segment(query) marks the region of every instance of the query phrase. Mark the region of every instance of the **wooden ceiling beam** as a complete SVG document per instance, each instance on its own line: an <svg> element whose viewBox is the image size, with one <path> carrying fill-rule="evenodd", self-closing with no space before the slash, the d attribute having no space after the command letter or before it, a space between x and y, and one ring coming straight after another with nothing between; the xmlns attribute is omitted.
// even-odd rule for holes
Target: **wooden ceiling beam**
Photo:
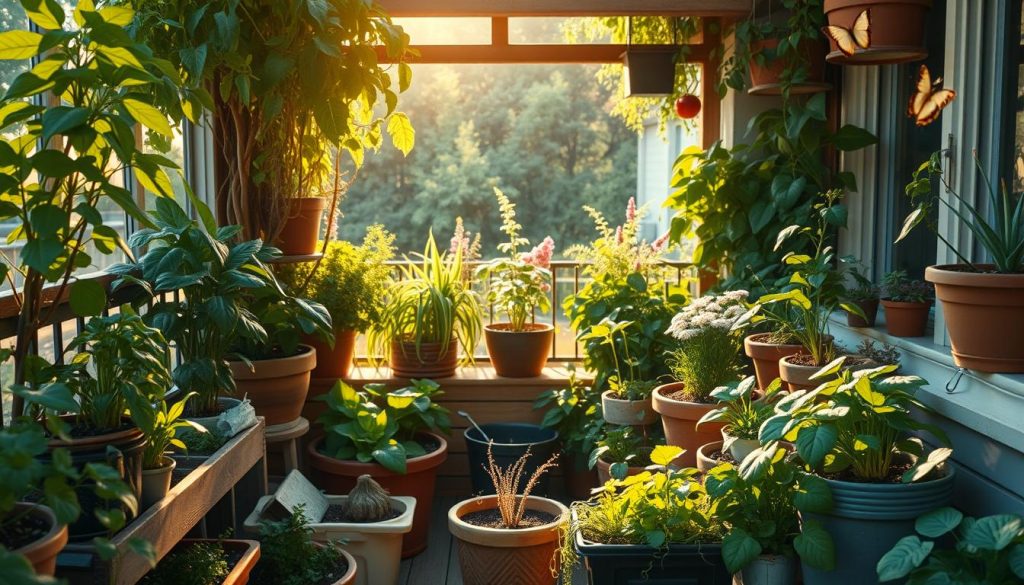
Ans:
<svg viewBox="0 0 1024 585"><path fill-rule="evenodd" d="M414 47L421 55L407 60L412 64L568 64L574 63L591 64L617 63L622 61L622 56L626 49L626 45L613 44L597 45L423 45ZM711 47L704 45L692 45L687 60L694 63L703 63L710 58ZM378 48L378 57L383 64L390 61L383 48ZM648 47L655 45L642 45Z"/></svg>
<svg viewBox="0 0 1024 585"><path fill-rule="evenodd" d="M736 17L749 14L751 6L751 0L377 0L389 15L396 17L530 17L621 16L665 16Z"/></svg>

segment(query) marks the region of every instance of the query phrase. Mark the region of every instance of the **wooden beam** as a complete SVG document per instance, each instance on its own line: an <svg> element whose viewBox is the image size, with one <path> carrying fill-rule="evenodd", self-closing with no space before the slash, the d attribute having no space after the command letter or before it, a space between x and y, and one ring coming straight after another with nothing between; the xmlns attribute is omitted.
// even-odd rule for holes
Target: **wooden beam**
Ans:
<svg viewBox="0 0 1024 585"><path fill-rule="evenodd" d="M378 0L384 11L395 17L518 17L587 16L743 16L750 12L751 0L504 0L500 2L488 0Z"/></svg>
<svg viewBox="0 0 1024 585"><path fill-rule="evenodd" d="M703 61L701 83L701 90L702 113L700 128L701 147L706 149L720 139L721 119L721 102L717 93L719 60L709 55L708 59ZM706 46L717 46L721 41L721 23L715 20L709 19L704 21L703 40Z"/></svg>
<svg viewBox="0 0 1024 585"><path fill-rule="evenodd" d="M412 47L421 54L408 60L413 64L567 64L573 63L586 64L620 63L627 45L502 45L493 45L424 45ZM688 62L700 63L710 58L711 48L707 45L691 45ZM378 58L382 63L391 62L384 48L377 48Z"/></svg>

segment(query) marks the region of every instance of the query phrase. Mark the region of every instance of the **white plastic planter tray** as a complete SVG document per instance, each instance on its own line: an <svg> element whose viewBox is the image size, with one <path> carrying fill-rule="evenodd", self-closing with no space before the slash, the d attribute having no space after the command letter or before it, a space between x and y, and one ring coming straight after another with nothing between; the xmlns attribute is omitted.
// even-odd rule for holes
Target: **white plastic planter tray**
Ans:
<svg viewBox="0 0 1024 585"><path fill-rule="evenodd" d="M343 540L345 550L355 557L358 567L356 581L357 585L397 585L399 576L403 535L411 531L416 501L414 497L391 496L392 500L405 509L398 517L387 521L372 523L339 523L323 522L310 524L314 540L322 542ZM273 496L262 496L252 513L246 519L244 525L247 531L258 535L263 512L273 500ZM326 495L329 505L345 504L349 496Z"/></svg>

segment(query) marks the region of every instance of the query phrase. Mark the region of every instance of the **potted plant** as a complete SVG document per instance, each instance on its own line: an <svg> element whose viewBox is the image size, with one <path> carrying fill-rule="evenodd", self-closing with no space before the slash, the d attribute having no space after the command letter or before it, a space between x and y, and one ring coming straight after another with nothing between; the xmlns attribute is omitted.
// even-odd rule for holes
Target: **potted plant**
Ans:
<svg viewBox="0 0 1024 585"><path fill-rule="evenodd" d="M901 355L897 348L893 345L888 343L876 344L875 340L867 339L863 339L856 349L856 354L863 357L876 365L892 365L900 367L901 361L900 362Z"/></svg>
<svg viewBox="0 0 1024 585"><path fill-rule="evenodd" d="M993 217L992 223L973 205L958 194L942 175L941 154L937 153L915 173L915 179L907 188L907 193L917 205L905 222L900 238L929 216L934 207L945 205L972 233L992 260L991 264L972 263L969 257L946 242L961 264L932 266L926 269L925 279L935 285L937 295L942 304L945 323L949 334L953 358L958 366L982 372L1024 373L1024 245L1024 203L1008 190L1005 181L998 191L982 173L988 188L988 211ZM945 186L944 192L956 197L956 204L931 192L931 181L938 176Z"/></svg>
<svg viewBox="0 0 1024 585"><path fill-rule="evenodd" d="M484 327L484 337L493 366L498 376L520 378L540 376L551 350L554 333L554 325L535 322L535 311L550 312L551 275L549 269L555 242L549 237L526 254L519 251L530 242L521 235L522 227L515 219L515 205L495 186L495 192L502 218L501 230L510 240L498 245L498 250L506 256L481 265L477 271L478 280L486 285L486 302L508 317L508 321L489 324Z"/></svg>
<svg viewBox="0 0 1024 585"><path fill-rule="evenodd" d="M313 378L335 380L347 377L351 369L357 334L366 332L370 325L379 320L385 297L392 282L392 267L387 264L393 257L393 244L395 236L379 225L368 226L363 242L358 246L346 241L332 240L328 242L324 257L318 262L280 266L279 278L293 294L302 294L323 305L331 317L334 340L333 348L312 335L303 340L316 350L316 366L311 374Z"/></svg>
<svg viewBox="0 0 1024 585"><path fill-rule="evenodd" d="M925 335L933 296L932 287L925 282L909 278L903 269L887 273L882 283L885 295L881 302L885 310L886 326L888 334L900 337L920 337Z"/></svg>
<svg viewBox="0 0 1024 585"><path fill-rule="evenodd" d="M1001 514L978 518L965 517L959 510L947 507L924 514L915 521L916 534L905 536L878 561L877 568L878 581L885 583L909 577L908 583L926 582L981 583L997 585L1010 585L1024 581L1024 565L1020 563L1024 542L1024 521L1019 515ZM957 544L954 549L942 548L937 540L953 536ZM924 537L932 540L922 540L918 535Z"/></svg>
<svg viewBox="0 0 1024 585"><path fill-rule="evenodd" d="M632 329L640 329L630 321L616 322L606 317L603 321L591 327L590 331L577 337L583 343L600 339L600 344L609 346L615 374L608 378L609 389L601 394L602 414L605 421L615 425L644 426L656 422L657 416L651 405L651 394L657 383L637 378L637 362L632 356L630 350L631 343L637 344L638 335L628 333ZM621 349L622 354L620 357L617 347Z"/></svg>
<svg viewBox="0 0 1024 585"><path fill-rule="evenodd" d="M393 497L368 475L359 476L354 487L346 496L323 495L297 470L293 470L274 494L261 497L254 510L244 522L248 531L258 531L262 524L291 514L281 504L282 500L291 500L291 495L286 491L297 491L302 497L315 499L302 509L302 513L307 517L313 540L320 543L344 542L346 551L357 561L357 585L397 583L399 578L403 535L411 531L416 500L410 497Z"/></svg>
<svg viewBox="0 0 1024 585"><path fill-rule="evenodd" d="M743 463L747 457L761 446L758 436L761 425L774 413L774 405L781 397L781 381L777 380L770 384L760 396L755 396L755 377L748 377L740 382L732 382L715 389L710 396L718 401L719 407L708 412L695 424L698 429L708 423L720 423L722 443L720 447L723 452L728 452L738 465Z"/></svg>
<svg viewBox="0 0 1024 585"><path fill-rule="evenodd" d="M309 388L310 375L316 363L316 352L312 347L301 343L303 337L316 336L328 343L333 342L331 317L323 305L311 300L292 296L285 291L270 271L264 271L265 286L249 289L242 301L242 315L253 319L259 328L257 335L237 337L231 353L236 358L228 361L235 384L235 397L249 399L258 416L263 416L268 426L291 423L301 416Z"/></svg>
<svg viewBox="0 0 1024 585"><path fill-rule="evenodd" d="M595 448L589 453L588 464L590 469L596 469L600 484L605 484L611 479L619 479L642 473L651 463L650 455L658 441L656 437L648 436L647 431L644 427L626 426L612 426L606 425L601 436L595 442Z"/></svg>
<svg viewBox="0 0 1024 585"><path fill-rule="evenodd" d="M879 288L861 271L865 269L858 260L850 255L840 259L849 267L847 271L853 282L852 286L847 286L843 297L846 302L858 307L863 315L858 314L847 311L847 324L852 327L874 327L876 320L880 297Z"/></svg>
<svg viewBox="0 0 1024 585"><path fill-rule="evenodd" d="M403 268L403 278L392 287L379 321L373 324L368 335L368 346L378 355L390 354L390 363L393 375L400 378L445 378L453 376L458 366L458 350L460 343L464 350L464 362L471 363L480 336L482 311L476 294L464 278L462 248L458 247L452 255L440 252L431 233L423 253L418 255L419 264L409 261Z"/></svg>
<svg viewBox="0 0 1024 585"><path fill-rule="evenodd" d="M530 456L528 452L517 461L503 468L488 454L487 472L493 484L494 494L471 498L455 504L448 512L448 529L458 542L459 562L464 582L468 585L492 585L518 582L555 585L557 581L557 553L561 527L568 519L568 509L559 502L530 494L543 474L555 466L557 456L553 456L526 477L524 468Z"/></svg>
<svg viewBox="0 0 1024 585"><path fill-rule="evenodd" d="M772 14L760 17L753 13L751 18L738 22L732 29L734 41L732 52L723 58L719 67L719 94L724 95L727 87L740 91L746 89L753 95L790 95L823 92L831 89L831 84L825 83L825 47L820 36L820 30L825 21L820 0L785 0L781 3L786 12L784 19Z"/></svg>
<svg viewBox="0 0 1024 585"><path fill-rule="evenodd" d="M692 467L696 462L696 452L700 446L716 439L722 429L722 424L710 424L701 429L697 429L697 422L714 409L713 396L715 389L739 378L739 340L737 332L743 324L739 320L746 312L747 291L732 291L719 296L709 295L695 299L674 317L667 331L679 344L669 354L668 361L673 382L659 386L653 392L653 407L661 416L667 443L685 449L683 457L677 464Z"/></svg>
<svg viewBox="0 0 1024 585"><path fill-rule="evenodd" d="M186 451L186 445L177 435L180 429L195 429L205 432L205 429L199 429L197 424L182 418L187 402L193 396L187 395L169 408L164 400L159 400L150 426L142 428L146 438L146 444L142 454L141 491L140 501L142 509L147 509L162 499L169 490L173 473L177 461L167 454L173 448Z"/></svg>
<svg viewBox="0 0 1024 585"><path fill-rule="evenodd" d="M244 585L248 583L252 572L260 557L260 543L256 541L223 539L218 540L184 539L141 580L141 585L210 585L214 584L235 585Z"/></svg>
<svg viewBox="0 0 1024 585"><path fill-rule="evenodd" d="M901 63L921 60L929 55L925 45L925 19L932 2L928 0L825 0L823 8L829 25L842 27L849 30L855 26L855 22L867 11L870 17L870 44L866 47L857 47L853 54L844 53L835 42L831 41L832 48L826 59L831 63L851 65L871 65Z"/></svg>
<svg viewBox="0 0 1024 585"><path fill-rule="evenodd" d="M912 438L910 432L927 432L945 446L949 441L942 429L916 419L917 413L931 413L930 409L913 396L927 381L915 376L891 376L897 367L891 365L855 372L843 371L841 358L817 374L817 379L828 380L813 390L797 390L778 402L775 415L762 425L759 438L763 442L791 440L808 471L823 477L832 492L833 505L829 513L804 513L803 520L820 522L832 536L839 551L834 571L824 572L804 564L804 582L808 585L831 583L866 583L875 581L874 565L898 540L912 530L915 517L948 504L952 495L954 468L945 463L953 450L945 447L935 449L926 455L921 440Z"/></svg>
<svg viewBox="0 0 1024 585"><path fill-rule="evenodd" d="M211 112L215 151L218 219L222 225L240 225L243 240L261 240L290 254L312 254L319 236L324 208L329 207L328 234L338 200L346 186L340 167L342 154L347 153L359 167L366 151L379 149L381 132L387 131L396 147L406 154L414 144L414 131L406 115L396 110L398 94L410 86L412 69L404 62L410 38L378 5L349 6L342 0L329 0L312 4L297 0L266 5L210 4L204 0L180 0L158 5L142 0L119 0L139 9L132 31L161 58L171 63L186 86L183 103L171 99L166 108L178 121L187 118L197 124L204 110ZM390 78L391 66L383 65L373 47L383 47L390 61L397 64L398 86ZM385 105L379 113L363 109L366 103Z"/></svg>
<svg viewBox="0 0 1024 585"><path fill-rule="evenodd" d="M265 522L261 527L259 539L260 547L260 560L253 572L253 585L355 585L358 576L357 561L336 542L323 543L313 540L313 531L301 509L282 520Z"/></svg>
<svg viewBox="0 0 1024 585"><path fill-rule="evenodd" d="M742 585L793 585L797 583L798 559L822 571L831 570L835 563L835 548L830 534L819 524L811 520L801 523L798 513L827 513L832 507L831 493L824 480L799 468L787 449L773 443L752 451L749 459L738 465L721 464L708 471L703 482L713 503L716 518L729 528L722 540L722 557L730 573L742 575Z"/></svg>
<svg viewBox="0 0 1024 585"><path fill-rule="evenodd" d="M565 492L572 499L587 499L598 481L597 475L588 464L587 455L593 450L603 430L604 422L600 409L600 402L591 387L580 380L574 367L571 366L567 387L548 390L540 395L534 403L534 409L547 408L541 423L545 427L554 429L558 434L561 445L561 468L565 482Z"/></svg>
<svg viewBox="0 0 1024 585"><path fill-rule="evenodd" d="M684 575L697 585L730 585L731 579L722 559L721 542L725 527L714 517L712 504L703 485L697 478L697 471L691 468L675 469L667 467L682 454L679 447L659 446L651 454L651 460L661 471L648 471L612 482L588 501L574 502L571 506L571 521L563 534L560 552L562 584L573 585L579 557L584 558L592 585L617 585L648 580L672 580Z"/></svg>
<svg viewBox="0 0 1024 585"><path fill-rule="evenodd" d="M326 401L327 409L318 420L326 435L311 442L307 449L310 465L318 474L318 485L332 493L346 493L354 487L358 477L369 474L393 495L415 497L418 503L414 516L413 529L403 539L403 558L417 554L426 548L437 470L447 457L447 441L436 430L448 434L450 430L449 412L434 401L442 393L438 384L429 380L413 380L410 386L392 392L382 385L368 385L360 392L340 381L320 400Z"/></svg>
<svg viewBox="0 0 1024 585"><path fill-rule="evenodd" d="M210 210L197 199L190 200L202 224L190 218L173 198L160 197L148 218L155 228L140 230L129 239L130 246L149 250L135 262L117 265L108 269L121 277L111 286L137 285L154 297L152 307L145 316L146 321L163 332L165 338L176 346L182 360L173 370L173 382L181 392L196 393L186 410L190 417L215 416L239 402L229 397L236 389L228 359L239 338L258 340L266 337L266 331L246 307L244 300L249 291L269 286L271 277L264 263L277 255L276 249L264 246L259 240L236 242L240 229L236 226L217 227Z"/></svg>
<svg viewBox="0 0 1024 585"><path fill-rule="evenodd" d="M516 463L525 456L526 461L521 470L524 474L529 475L549 459L557 456L558 432L553 429L532 423L487 423L478 425L474 423L463 432L466 447L472 494L483 495L492 494L493 485L487 472L489 459L493 459L499 467L505 467ZM549 494L547 477L542 475L533 487L533 493L544 496ZM467 414L462 410L458 414Z"/></svg>

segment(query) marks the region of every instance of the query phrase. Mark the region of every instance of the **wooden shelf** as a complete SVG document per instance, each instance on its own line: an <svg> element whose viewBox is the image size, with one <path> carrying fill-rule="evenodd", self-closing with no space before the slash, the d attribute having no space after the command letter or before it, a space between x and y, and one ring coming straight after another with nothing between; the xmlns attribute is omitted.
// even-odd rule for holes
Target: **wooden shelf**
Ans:
<svg viewBox="0 0 1024 585"><path fill-rule="evenodd" d="M303 255L285 255L272 259L266 263L274 265L283 264L290 264L314 262L322 258L323 254L318 252L313 254Z"/></svg>
<svg viewBox="0 0 1024 585"><path fill-rule="evenodd" d="M73 544L66 546L58 560L58 577L63 577L61 567L81 567L85 562L92 565L90 582L98 582L95 573L111 566L116 567L116 576L111 582L117 585L131 585L140 580L150 569L149 563L130 549L129 541L136 538L150 542L153 546L158 560L164 557L252 468L263 460L265 455L265 424L261 417L258 424L238 434L172 488L167 496L129 524L111 539L118 552L110 564L99 561L92 544Z"/></svg>

